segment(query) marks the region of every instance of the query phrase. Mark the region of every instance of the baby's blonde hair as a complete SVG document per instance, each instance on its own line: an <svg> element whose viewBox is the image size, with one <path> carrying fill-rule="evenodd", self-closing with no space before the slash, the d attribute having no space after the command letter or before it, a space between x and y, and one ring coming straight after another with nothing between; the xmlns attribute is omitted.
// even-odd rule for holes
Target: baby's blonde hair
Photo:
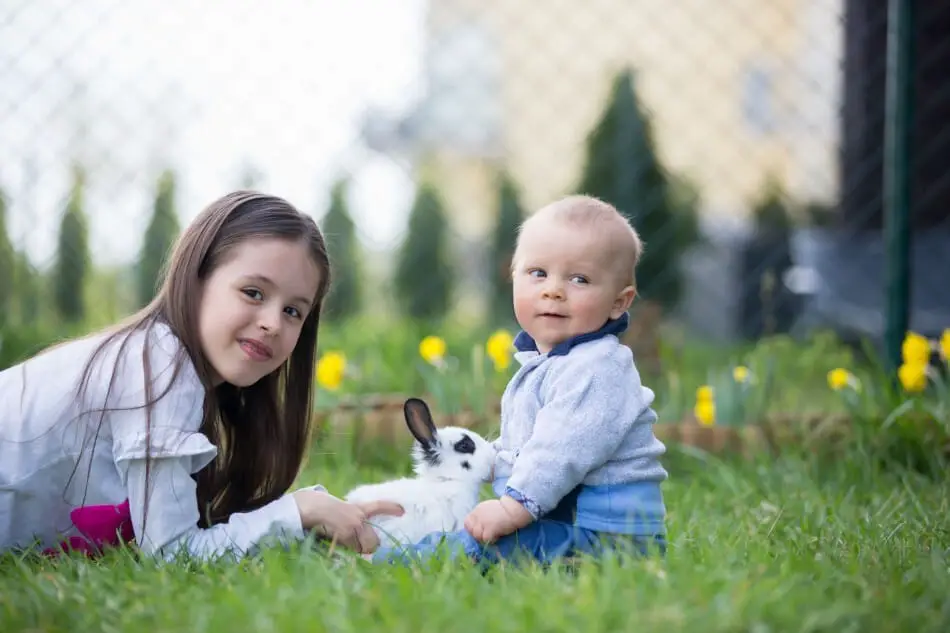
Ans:
<svg viewBox="0 0 950 633"><path fill-rule="evenodd" d="M608 243L608 251L624 284L636 286L635 271L643 252L644 245L638 233L626 218L612 205L596 197L588 195L577 194L563 197L543 207L526 219L520 227L518 245L524 228L534 222L562 222L569 223L581 229L600 231Z"/></svg>

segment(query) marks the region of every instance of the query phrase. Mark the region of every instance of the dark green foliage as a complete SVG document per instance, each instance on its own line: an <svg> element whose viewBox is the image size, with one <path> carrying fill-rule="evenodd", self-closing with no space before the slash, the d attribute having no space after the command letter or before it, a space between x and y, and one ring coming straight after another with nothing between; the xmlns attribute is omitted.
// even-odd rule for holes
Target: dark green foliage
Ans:
<svg viewBox="0 0 950 633"><path fill-rule="evenodd" d="M437 190L431 184L421 184L418 190L409 216L407 233L398 254L394 282L397 302L405 315L411 318L427 322L439 321L449 310L453 292L453 273L448 254L448 225L444 209L444 204Z"/></svg>
<svg viewBox="0 0 950 633"><path fill-rule="evenodd" d="M651 124L646 114L638 105L632 72L627 70L620 73L613 83L607 107L585 141L585 165L576 192L596 196L616 206L632 223L645 243L645 249L637 274L639 295L645 299L657 300L670 308L677 303L682 290L682 275L678 267L679 255L685 247L696 239L696 195L681 187L674 191L670 176L659 162L656 152Z"/></svg>
<svg viewBox="0 0 950 633"><path fill-rule="evenodd" d="M15 300L16 286L15 253L8 234L6 224L6 196L0 189L0 325L7 321Z"/></svg>
<svg viewBox="0 0 950 633"><path fill-rule="evenodd" d="M742 331L747 338L755 339L789 331L794 324L799 308L799 299L783 281L793 264L791 253L791 234L793 227L793 220L781 182L771 175L766 180L762 189L753 206L754 233L742 250L743 274L740 290Z"/></svg>
<svg viewBox="0 0 950 633"><path fill-rule="evenodd" d="M85 282L90 271L91 262L89 253L87 221L83 207L83 197L85 176L81 167L75 167L73 175L73 183L66 209L61 222L58 243L57 259L53 275L53 290L57 309L61 317L68 323L76 323L84 318L86 309L84 297Z"/></svg>
<svg viewBox="0 0 950 633"><path fill-rule="evenodd" d="M791 213L787 204L783 186L775 176L768 176L761 192L753 207L753 217L757 232L777 236L785 235L791 232L793 223Z"/></svg>
<svg viewBox="0 0 950 633"><path fill-rule="evenodd" d="M44 279L40 272L35 268L23 252L15 252L13 274L16 302L18 309L19 322L26 324L32 323L40 318L43 299L43 289Z"/></svg>
<svg viewBox="0 0 950 633"><path fill-rule="evenodd" d="M327 297L324 313L329 321L341 321L358 313L361 307L361 301L359 247L354 223L349 212L346 197L347 184L345 180L338 180L331 189L330 205L323 219L321 228L326 238L332 269L332 279L330 291Z"/></svg>
<svg viewBox="0 0 950 633"><path fill-rule="evenodd" d="M180 231L180 227L175 210L175 178L172 172L166 171L159 178L156 197L154 202L152 215L145 233L137 268L137 298L140 306L146 305L151 301L159 287L163 268Z"/></svg>
<svg viewBox="0 0 950 633"><path fill-rule="evenodd" d="M507 325L515 319L512 304L512 284L510 266L516 243L518 229L524 218L524 212L520 202L520 195L516 185L508 173L503 171L498 175L497 186L498 213L493 233L489 257L489 316L494 325Z"/></svg>

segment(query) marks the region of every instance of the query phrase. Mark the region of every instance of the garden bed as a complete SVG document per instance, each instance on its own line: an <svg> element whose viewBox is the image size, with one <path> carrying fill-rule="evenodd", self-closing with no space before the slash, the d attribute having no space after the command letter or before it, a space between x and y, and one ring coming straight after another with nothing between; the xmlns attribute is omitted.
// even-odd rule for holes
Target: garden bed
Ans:
<svg viewBox="0 0 950 633"><path fill-rule="evenodd" d="M752 457L765 451L774 453L788 447L807 448L812 445L830 447L849 438L852 424L848 414L770 415L759 423L738 426L728 425L702 425L691 415L678 422L657 423L653 428L656 435L664 444L693 447L715 454L734 453ZM381 394L347 399L317 412L317 426L323 432L352 433L361 441L383 442L403 446L411 444L411 437L405 425L402 406L407 396L399 394ZM495 404L480 412L466 409L448 413L432 405L433 418L438 427L454 425L471 428L490 436L497 433L499 406Z"/></svg>

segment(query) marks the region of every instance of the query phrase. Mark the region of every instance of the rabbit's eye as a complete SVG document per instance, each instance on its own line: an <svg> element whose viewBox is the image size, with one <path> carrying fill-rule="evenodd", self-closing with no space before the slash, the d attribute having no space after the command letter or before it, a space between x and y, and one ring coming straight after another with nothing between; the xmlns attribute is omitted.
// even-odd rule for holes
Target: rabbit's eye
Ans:
<svg viewBox="0 0 950 633"><path fill-rule="evenodd" d="M453 445L453 448L456 452L464 454L474 454L476 447L474 442L471 437L467 435L463 435L462 439L461 439Z"/></svg>

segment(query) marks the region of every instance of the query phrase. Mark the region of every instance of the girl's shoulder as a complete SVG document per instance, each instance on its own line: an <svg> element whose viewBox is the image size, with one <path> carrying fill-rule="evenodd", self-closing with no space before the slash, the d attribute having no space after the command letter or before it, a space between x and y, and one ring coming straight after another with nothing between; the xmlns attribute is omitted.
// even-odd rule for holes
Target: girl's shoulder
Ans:
<svg viewBox="0 0 950 633"><path fill-rule="evenodd" d="M107 406L142 406L145 393L156 395L166 393L170 396L192 400L204 398L204 390L190 357L180 340L168 325L160 320L114 334L110 332L100 332L65 342L50 348L22 364L21 371L25 376L35 377L57 375L57 384L74 388L82 386L81 400Z"/></svg>
<svg viewBox="0 0 950 633"><path fill-rule="evenodd" d="M116 363L116 376L122 377L114 396L109 399L113 411L110 417L110 432L112 439L112 455L117 462L158 457L190 458L193 472L207 464L216 454L216 449L200 431L203 415L206 391L182 342L166 324L157 322L147 327L131 332L121 346L117 341L113 347L124 349Z"/></svg>
<svg viewBox="0 0 950 633"><path fill-rule="evenodd" d="M126 394L136 395L144 391L147 383L152 394L170 391L190 397L203 397L204 390L191 359L182 342L169 326L163 322L157 321L149 325L136 329L125 335L126 340L122 341L122 337L110 343L110 348L103 356L111 361L103 365L110 367L114 364L116 377L120 377Z"/></svg>
<svg viewBox="0 0 950 633"><path fill-rule="evenodd" d="M80 417L95 422L100 418L98 412L107 412L105 418L119 435L140 432L147 408L153 413L156 424L169 423L177 429L196 431L200 425L205 391L181 342L166 324L156 323L151 326L124 332L110 338L110 332L101 332L60 343L21 363L0 372L0 420L5 421L0 436L9 438L47 436L50 428L71 423Z"/></svg>

